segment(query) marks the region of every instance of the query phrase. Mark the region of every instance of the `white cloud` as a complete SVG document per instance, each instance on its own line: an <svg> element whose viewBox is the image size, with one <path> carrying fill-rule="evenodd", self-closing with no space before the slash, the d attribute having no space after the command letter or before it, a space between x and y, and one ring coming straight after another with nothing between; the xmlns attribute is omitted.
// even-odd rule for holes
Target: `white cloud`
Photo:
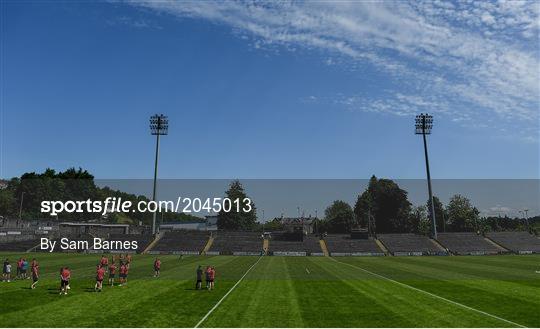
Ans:
<svg viewBox="0 0 540 329"><path fill-rule="evenodd" d="M513 212L517 212L512 208L504 206L498 205L497 206L488 208L483 211L482 212L489 216L500 215L505 216L503 215L508 215Z"/></svg>
<svg viewBox="0 0 540 329"><path fill-rule="evenodd" d="M211 1L183 2L166 1L135 1L134 5L177 16L204 19L214 23L228 25L238 34L255 39L254 44L262 48L281 46L291 49L301 48L326 52L327 64L352 65L373 65L387 75L395 90L390 90L381 98L362 97L355 95L336 99L339 103L362 110L386 112L398 115L410 115L423 110L453 116L458 121L479 126L470 120L487 116L491 117L490 127L504 128L508 123L519 123L523 131L531 132L527 137L538 141L540 80L539 41L540 3L531 1L471 2L367 2L363 1L347 2L249 2Z"/></svg>

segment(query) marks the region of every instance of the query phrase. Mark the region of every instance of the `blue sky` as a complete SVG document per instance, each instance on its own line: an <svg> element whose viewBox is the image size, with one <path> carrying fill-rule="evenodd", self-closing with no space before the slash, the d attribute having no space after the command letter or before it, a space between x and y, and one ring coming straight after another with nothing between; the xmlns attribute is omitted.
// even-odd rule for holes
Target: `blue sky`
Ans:
<svg viewBox="0 0 540 329"><path fill-rule="evenodd" d="M372 175L396 178L421 178L425 176L421 138L414 135L414 114L427 111L435 116L435 128L428 140L433 178L540 178L539 123L539 6L538 2L478 3L339 2L281 3L192 2L31 2L3 1L2 6L1 123L0 177L6 178L50 167L61 170L73 166L87 169L99 178L152 178L154 139L149 134L148 117L155 112L169 115L170 131L161 143L160 178L367 178Z"/></svg>

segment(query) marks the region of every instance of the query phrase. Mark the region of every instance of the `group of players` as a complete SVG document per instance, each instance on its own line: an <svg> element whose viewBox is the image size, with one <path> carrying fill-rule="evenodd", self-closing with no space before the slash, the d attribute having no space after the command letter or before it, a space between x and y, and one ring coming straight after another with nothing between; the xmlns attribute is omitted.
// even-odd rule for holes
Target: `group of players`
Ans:
<svg viewBox="0 0 540 329"><path fill-rule="evenodd" d="M124 255L120 254L115 257L111 257L111 261L109 264L109 259L103 254L97 266L96 271L96 283L94 289L96 291L102 291L103 287L103 280L104 280L106 271L108 270L108 284L113 288L117 270L119 273L119 278L120 286L127 284L127 280L130 267L132 263L132 256L129 254ZM158 258L154 263L154 268L156 268L156 262L159 262L159 268L161 264ZM157 273L159 273L159 269L158 269Z"/></svg>
<svg viewBox="0 0 540 329"><path fill-rule="evenodd" d="M132 261L132 256L129 254L117 254L110 259L103 254L96 267L96 282L94 287L94 291L98 292L102 291L106 272L108 271L108 285L114 287L117 270L119 273L119 287L127 284L128 275ZM215 267L209 265L204 269L200 264L196 271L196 290L202 289L203 276L205 277L206 289L210 290L214 290ZM60 294L66 295L70 289L71 270L68 266L60 268ZM17 279L30 279L26 274L28 266L26 259L21 258L17 263ZM32 282L31 289L35 289L39 279L39 264L34 257L30 265L32 276ZM7 258L4 263L3 272L3 281L10 282L11 278L11 264ZM153 261L154 277L159 277L161 269L161 260L157 258Z"/></svg>
<svg viewBox="0 0 540 329"><path fill-rule="evenodd" d="M17 261L16 276L14 279L30 279L27 273L29 265L27 259L21 258ZM32 275L32 283L31 288L35 289L39 279L39 265L35 257L30 264L30 267ZM8 259L6 258L3 264L3 273L2 282L10 282L12 278L11 277L12 266Z"/></svg>
<svg viewBox="0 0 540 329"><path fill-rule="evenodd" d="M113 288L117 270L119 271L120 286L127 284L127 279L130 267L132 263L132 256L129 254L124 255L116 255L115 257L111 257L111 261L109 264L109 260L104 254L101 258L96 268L96 283L94 287L94 291L101 292L103 288L103 282L105 275L108 269L109 274L108 279L108 284ZM61 285L60 286L60 294L66 295L70 289L71 271L69 267L62 267L60 270ZM118 267L117 264L121 264Z"/></svg>
<svg viewBox="0 0 540 329"><path fill-rule="evenodd" d="M197 279L196 284L196 290L198 290L202 289L202 282L203 272L204 272L206 284L206 289L211 290L215 289L214 288L215 271L215 267L211 266L207 266L205 270L204 271L201 265L199 265L196 271L196 275Z"/></svg>

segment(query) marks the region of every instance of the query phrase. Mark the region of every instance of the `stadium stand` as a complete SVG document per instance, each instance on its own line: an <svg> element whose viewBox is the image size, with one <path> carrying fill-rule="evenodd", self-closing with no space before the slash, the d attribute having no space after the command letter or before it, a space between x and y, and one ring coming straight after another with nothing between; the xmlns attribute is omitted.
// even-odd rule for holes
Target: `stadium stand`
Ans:
<svg viewBox="0 0 540 329"><path fill-rule="evenodd" d="M274 255L295 255L299 256L312 255L322 255L322 251L320 245L318 236L311 235L303 236L301 235L294 239L289 234L281 232L272 232L269 244L269 251Z"/></svg>
<svg viewBox="0 0 540 329"><path fill-rule="evenodd" d="M147 235L133 234L110 234L108 239L106 240L117 241L137 241L137 247L138 247L135 252L140 253L145 250L147 246L151 243L153 239L152 235L148 234ZM130 249L131 250L118 250L121 251L134 251Z"/></svg>
<svg viewBox="0 0 540 329"><path fill-rule="evenodd" d="M0 243L0 251L5 252L25 252L36 246L40 243L40 239L31 239L33 240L15 241L3 243Z"/></svg>
<svg viewBox="0 0 540 329"><path fill-rule="evenodd" d="M500 245L507 249L519 254L540 253L540 239L524 231L517 232L490 232L486 234L486 236Z"/></svg>
<svg viewBox="0 0 540 329"><path fill-rule="evenodd" d="M438 233L437 241L451 252L458 255L473 255L496 254L504 252L498 248L493 244L487 241L484 237L473 232L456 232L452 233Z"/></svg>
<svg viewBox="0 0 540 329"><path fill-rule="evenodd" d="M314 235L307 235L309 236L304 236L303 244L310 255L318 255L322 256L323 254L319 240L320 240L318 236Z"/></svg>
<svg viewBox="0 0 540 329"><path fill-rule="evenodd" d="M205 231L185 230L164 231L163 236L149 252L150 253L165 253L188 254L199 254L203 249L208 239L209 233Z"/></svg>
<svg viewBox="0 0 540 329"><path fill-rule="evenodd" d="M378 234L377 237L394 256L407 255L444 255L448 253L444 250L440 250L428 237L411 233L405 233L403 234Z"/></svg>
<svg viewBox="0 0 540 329"><path fill-rule="evenodd" d="M60 238L52 239L55 243L55 251L60 252L87 252L92 249L94 241L94 236L89 234L80 234L76 236L63 236ZM80 250L62 249L61 244L63 238L65 238L69 240L70 241L86 241L88 245L89 248L84 250ZM37 251L37 252L41 251L38 245L38 247L33 251Z"/></svg>
<svg viewBox="0 0 540 329"><path fill-rule="evenodd" d="M342 234L330 234L325 237L325 240L328 250L332 256L361 255L366 255L381 256L385 254L382 251L378 246L374 240L370 239L351 239L350 235Z"/></svg>
<svg viewBox="0 0 540 329"><path fill-rule="evenodd" d="M221 255L258 255L262 252L263 244L263 240L260 232L238 231L218 231L214 238L213 243L207 254L218 253Z"/></svg>

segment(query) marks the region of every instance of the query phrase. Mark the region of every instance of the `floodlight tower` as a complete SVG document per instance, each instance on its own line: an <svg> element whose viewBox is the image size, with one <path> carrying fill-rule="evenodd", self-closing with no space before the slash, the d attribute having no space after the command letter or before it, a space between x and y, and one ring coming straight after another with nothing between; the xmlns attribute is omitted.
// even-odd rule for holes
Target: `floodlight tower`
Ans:
<svg viewBox="0 0 540 329"><path fill-rule="evenodd" d="M166 115L160 114L156 114L150 117L150 125L151 135L155 135L156 137L155 165L154 171L153 190L152 199L155 203L156 199L156 193L157 177L158 167L159 147L160 135L168 135L168 119ZM152 233L155 234L156 232L156 216L157 214L154 210L153 214L152 227Z"/></svg>
<svg viewBox="0 0 540 329"><path fill-rule="evenodd" d="M433 117L426 113L427 114L420 113L422 114L416 116L415 123L415 134L420 134L423 136L423 140L424 148L427 177L428 186L429 198L431 205L430 214L432 226L432 238L437 239L437 231L435 213L433 197L432 193L431 180L429 165L427 145L426 135L430 135L433 125Z"/></svg>

